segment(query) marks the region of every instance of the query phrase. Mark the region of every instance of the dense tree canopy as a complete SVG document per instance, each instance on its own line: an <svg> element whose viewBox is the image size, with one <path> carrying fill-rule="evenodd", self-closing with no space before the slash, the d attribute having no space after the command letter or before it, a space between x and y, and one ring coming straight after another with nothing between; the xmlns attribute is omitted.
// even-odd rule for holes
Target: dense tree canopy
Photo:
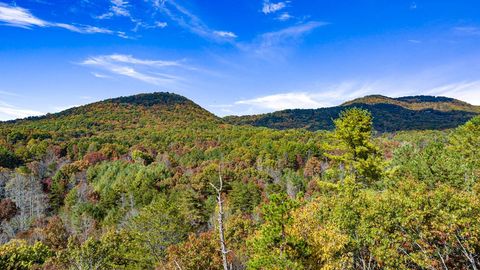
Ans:
<svg viewBox="0 0 480 270"><path fill-rule="evenodd" d="M279 130L229 125L182 97L157 95L110 100L41 118L0 124L0 269L223 269L218 230L219 197L222 203L226 256L230 269L478 269L480 252L480 118L475 118L457 129L442 131L413 131L376 135L371 112L354 107L336 116L334 131ZM216 184L221 174L224 185L220 193L210 184Z"/></svg>

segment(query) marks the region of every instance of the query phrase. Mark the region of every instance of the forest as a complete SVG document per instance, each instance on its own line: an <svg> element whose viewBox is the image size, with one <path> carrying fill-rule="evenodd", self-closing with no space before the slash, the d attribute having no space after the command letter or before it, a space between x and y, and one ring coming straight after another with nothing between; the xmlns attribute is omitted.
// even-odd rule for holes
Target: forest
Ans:
<svg viewBox="0 0 480 270"><path fill-rule="evenodd" d="M371 106L399 106L394 104L344 106L327 115L332 119L330 130L298 128L280 130L234 123L216 116L184 97L169 93L154 93L111 99L44 116L0 123L0 269L73 269L77 270L112 269L238 270L323 269L480 269L480 117L471 112L447 111L438 111L446 125L420 129L418 121L434 119L437 111L428 118L405 118L400 114L383 122L395 124L395 119L403 119L401 124L412 126L393 131L379 129ZM416 98L418 102L436 102L429 99Z"/></svg>

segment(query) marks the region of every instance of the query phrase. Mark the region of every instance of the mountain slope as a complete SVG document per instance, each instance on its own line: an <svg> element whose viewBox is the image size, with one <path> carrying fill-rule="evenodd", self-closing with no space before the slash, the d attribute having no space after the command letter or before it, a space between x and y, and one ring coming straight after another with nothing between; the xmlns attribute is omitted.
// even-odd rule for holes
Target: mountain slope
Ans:
<svg viewBox="0 0 480 270"><path fill-rule="evenodd" d="M376 95L353 100L336 107L313 109L302 109L286 110L260 115L243 116L239 117L233 116L223 118L231 124L260 126L278 129L303 128L313 131L316 130L333 129L333 123L332 119L336 118L342 110L353 107L359 107L369 110L372 114L374 118L374 127L377 131L384 132L389 132L403 130L412 130L445 129L457 127L472 118L480 112L477 107L464 102L449 98L443 97L421 96L396 98L392 98Z"/></svg>
<svg viewBox="0 0 480 270"><path fill-rule="evenodd" d="M221 122L220 119L185 97L176 94L165 92L158 92L149 94L140 94L132 96L122 97L110 99L78 107L75 107L61 112L38 117L33 117L15 120L2 123L3 126L23 126L48 131L71 131L77 129L87 129L91 132L98 131L110 131L115 129L122 130L133 128L150 127L156 126L160 127L168 124L170 127L186 125L196 122Z"/></svg>
<svg viewBox="0 0 480 270"><path fill-rule="evenodd" d="M431 109L441 111L460 111L473 112L480 113L480 106L475 106L459 100L451 98L439 96L440 97L432 96L409 96L396 98L392 98L380 95L371 95L367 96L343 103L342 106L346 106L354 104L368 104L372 105L377 104L390 104L400 106L407 109L414 110L418 110Z"/></svg>

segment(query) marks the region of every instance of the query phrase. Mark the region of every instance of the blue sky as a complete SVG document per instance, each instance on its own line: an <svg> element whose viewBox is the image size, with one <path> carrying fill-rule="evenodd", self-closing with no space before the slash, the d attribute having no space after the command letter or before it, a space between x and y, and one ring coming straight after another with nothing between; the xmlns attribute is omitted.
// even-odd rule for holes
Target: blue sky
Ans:
<svg viewBox="0 0 480 270"><path fill-rule="evenodd" d="M452 96L480 106L480 4L479 0L382 1L294 0L284 1L262 0L129 0L0 0L0 121L57 111L111 97L157 91L170 91L186 96L217 115L260 113L289 108L313 108L336 105L350 99L369 94L396 96L425 94Z"/></svg>

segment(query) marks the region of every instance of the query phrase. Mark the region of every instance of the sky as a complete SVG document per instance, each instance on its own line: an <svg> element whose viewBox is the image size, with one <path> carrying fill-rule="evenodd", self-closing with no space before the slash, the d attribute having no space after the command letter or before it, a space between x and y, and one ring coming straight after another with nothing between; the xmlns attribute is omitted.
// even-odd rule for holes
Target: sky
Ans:
<svg viewBox="0 0 480 270"><path fill-rule="evenodd" d="M0 0L0 121L54 112L108 98L159 91L172 92L185 96L219 116L263 113L290 108L315 108L338 105L345 101L371 94L381 94L393 97L409 95L439 95L457 98L480 106L480 2L476 0L382 0L341 1L337 0L138 0Z"/></svg>

